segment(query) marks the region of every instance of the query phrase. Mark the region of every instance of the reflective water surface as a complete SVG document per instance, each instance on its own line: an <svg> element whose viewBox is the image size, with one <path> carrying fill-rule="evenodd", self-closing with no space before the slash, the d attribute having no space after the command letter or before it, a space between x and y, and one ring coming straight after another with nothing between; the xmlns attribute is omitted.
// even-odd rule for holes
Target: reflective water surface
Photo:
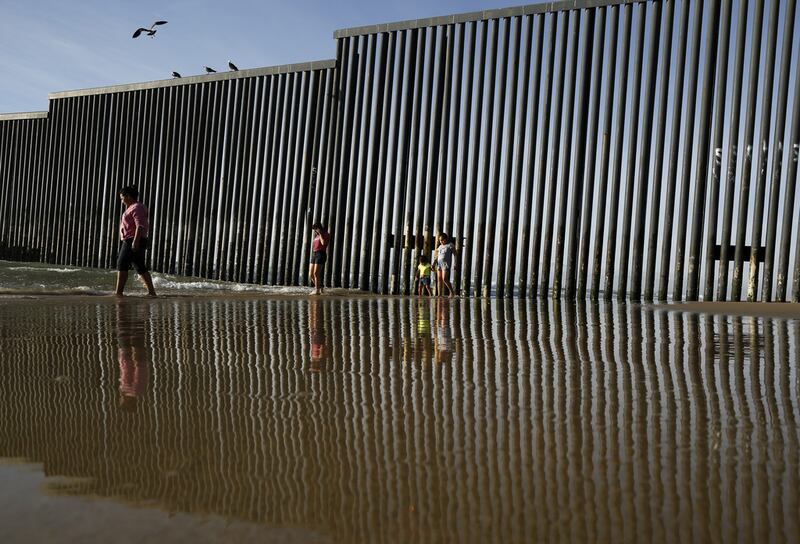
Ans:
<svg viewBox="0 0 800 544"><path fill-rule="evenodd" d="M23 486L8 476L0 500L0 524L26 534L7 512L30 495L83 498L120 505L132 520L144 510L170 513L163 523L194 529L214 519L246 524L251 540L287 539L275 530L292 530L290 541L372 542L695 541L799 541L798 423L800 419L798 356L800 322L671 313L630 305L574 305L550 302L384 298L178 299L84 299L0 300L0 457L44 475L40 487Z"/></svg>

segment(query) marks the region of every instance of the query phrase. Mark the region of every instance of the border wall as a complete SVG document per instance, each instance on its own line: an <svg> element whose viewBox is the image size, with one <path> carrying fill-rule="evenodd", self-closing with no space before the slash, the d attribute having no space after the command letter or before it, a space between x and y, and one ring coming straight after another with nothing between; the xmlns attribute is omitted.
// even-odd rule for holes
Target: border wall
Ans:
<svg viewBox="0 0 800 544"><path fill-rule="evenodd" d="M316 164L328 145L329 96L335 64L334 60L167 81L51 94L47 117L25 115L0 117L0 194L2 257L101 268L115 265L121 207L116 192L123 186L135 183L151 213L152 249L149 257L155 271L245 282L293 283L306 261L308 231L304 211L314 189Z"/></svg>
<svg viewBox="0 0 800 544"><path fill-rule="evenodd" d="M113 261L118 206L115 189L136 182L153 214L155 270L230 280L275 284L305 284L310 219L321 218L334 231L333 250L326 272L329 284L386 293L409 293L418 252L431 250L439 231L455 237L460 254L454 282L462 294L489 296L551 296L661 300L800 300L800 219L795 196L800 135L800 31L795 0L718 2L573 0L336 31L336 60L296 67L258 70L51 95L47 117L0 116L0 256L87 266L109 266Z"/></svg>

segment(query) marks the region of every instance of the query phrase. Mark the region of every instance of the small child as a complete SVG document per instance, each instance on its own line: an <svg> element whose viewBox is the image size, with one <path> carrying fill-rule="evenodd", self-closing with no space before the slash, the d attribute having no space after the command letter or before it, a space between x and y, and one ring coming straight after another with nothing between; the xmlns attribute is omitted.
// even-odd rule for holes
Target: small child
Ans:
<svg viewBox="0 0 800 544"><path fill-rule="evenodd" d="M430 289L431 283L431 266L429 257L422 253L419 257L416 275L418 279L418 296L423 296L423 291L427 292L427 296L433 296Z"/></svg>
<svg viewBox="0 0 800 544"><path fill-rule="evenodd" d="M446 233L439 234L439 244L435 251L437 256L437 296L443 296L446 288L449 293L450 298L454 298L454 290L449 280L450 271L454 266L454 257L457 253L454 244Z"/></svg>

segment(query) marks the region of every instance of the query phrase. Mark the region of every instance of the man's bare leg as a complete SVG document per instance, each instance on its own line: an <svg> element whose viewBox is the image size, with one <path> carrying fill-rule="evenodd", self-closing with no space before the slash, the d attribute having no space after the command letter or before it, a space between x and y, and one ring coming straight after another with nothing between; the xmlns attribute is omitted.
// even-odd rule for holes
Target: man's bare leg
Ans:
<svg viewBox="0 0 800 544"><path fill-rule="evenodd" d="M119 297L123 296L124 289L127 281L128 275L128 271L118 271L117 276L115 295Z"/></svg>

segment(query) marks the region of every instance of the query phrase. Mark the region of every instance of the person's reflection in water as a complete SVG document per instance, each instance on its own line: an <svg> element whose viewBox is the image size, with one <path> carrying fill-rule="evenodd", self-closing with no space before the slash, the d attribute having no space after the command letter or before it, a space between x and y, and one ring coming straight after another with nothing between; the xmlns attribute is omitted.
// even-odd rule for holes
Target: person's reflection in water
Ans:
<svg viewBox="0 0 800 544"><path fill-rule="evenodd" d="M443 298L437 298L436 302L437 316L435 323L436 335L436 361L440 363L451 362L454 349L453 334L450 320L451 300Z"/></svg>
<svg viewBox="0 0 800 544"><path fill-rule="evenodd" d="M314 372L321 372L327 357L325 327L325 315L324 302L318 299L311 299L309 302L309 325L311 349L309 371Z"/></svg>
<svg viewBox="0 0 800 544"><path fill-rule="evenodd" d="M137 408L139 399L145 392L149 383L150 361L149 349L146 345L146 325L149 321L150 311L149 304L130 301L126 299L117 301L116 314L116 325L118 345L118 359L120 372L119 385L120 398L119 403L120 409L127 411L133 411Z"/></svg>
<svg viewBox="0 0 800 544"><path fill-rule="evenodd" d="M430 317L431 307L429 299L416 299L413 309L416 314L415 320L416 326L412 335L406 336L402 343L403 347L403 362L417 362L426 363L432 361L433 343L431 334L431 321Z"/></svg>

